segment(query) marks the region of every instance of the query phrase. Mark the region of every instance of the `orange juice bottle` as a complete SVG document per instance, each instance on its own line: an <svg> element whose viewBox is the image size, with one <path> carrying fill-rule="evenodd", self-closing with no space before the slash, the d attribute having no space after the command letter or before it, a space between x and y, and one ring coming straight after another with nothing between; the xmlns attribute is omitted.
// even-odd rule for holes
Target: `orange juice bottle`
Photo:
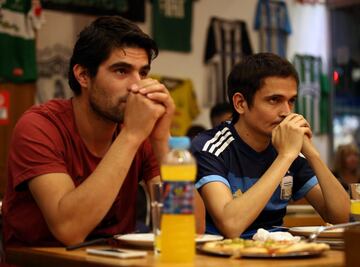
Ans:
<svg viewBox="0 0 360 267"><path fill-rule="evenodd" d="M160 258L162 262L189 262L193 260L195 255L195 230L194 205L194 182L196 174L196 161L188 150L190 143L190 139L186 137L172 137L169 142L171 150L166 156L161 165L161 175L163 182L164 201L162 213L161 226L161 251Z"/></svg>
<svg viewBox="0 0 360 267"><path fill-rule="evenodd" d="M360 200L351 200L351 221L360 221Z"/></svg>
<svg viewBox="0 0 360 267"><path fill-rule="evenodd" d="M351 205L351 209L350 220L353 221L360 221L360 183L351 183L349 186L350 191Z"/></svg>

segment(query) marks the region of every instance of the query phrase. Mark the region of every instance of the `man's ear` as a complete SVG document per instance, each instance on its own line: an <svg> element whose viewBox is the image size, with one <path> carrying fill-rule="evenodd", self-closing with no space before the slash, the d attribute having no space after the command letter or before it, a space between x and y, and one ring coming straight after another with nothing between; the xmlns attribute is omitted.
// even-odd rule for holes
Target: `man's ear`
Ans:
<svg viewBox="0 0 360 267"><path fill-rule="evenodd" d="M73 68L73 72L76 79L82 88L87 88L88 84L88 81L89 77L87 69L86 69L82 66L78 64L75 64Z"/></svg>
<svg viewBox="0 0 360 267"><path fill-rule="evenodd" d="M248 107L247 103L244 97L241 93L238 92L234 94L232 99L233 101L233 105L238 114L243 114Z"/></svg>

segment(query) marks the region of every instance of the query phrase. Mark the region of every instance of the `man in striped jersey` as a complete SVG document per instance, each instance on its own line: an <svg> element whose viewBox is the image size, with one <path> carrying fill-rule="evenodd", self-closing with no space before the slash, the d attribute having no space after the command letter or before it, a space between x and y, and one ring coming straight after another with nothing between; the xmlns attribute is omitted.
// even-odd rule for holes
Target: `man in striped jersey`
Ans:
<svg viewBox="0 0 360 267"><path fill-rule="evenodd" d="M288 61L270 53L260 53L247 57L234 67L228 78L228 91L229 99L233 106L233 121L223 123L219 126L198 135L193 141L192 150L198 162L198 175L196 185L204 200L207 211L206 231L215 234L221 234L227 237L248 237L260 227L268 229L275 225L281 225L290 199L296 200L305 197L314 207L325 221L332 223L346 222L349 218L349 197L340 184L320 158L319 152L315 148L311 141L312 132L308 123L301 115L292 112L297 95L299 80L295 69ZM306 158L299 156L300 151Z"/></svg>

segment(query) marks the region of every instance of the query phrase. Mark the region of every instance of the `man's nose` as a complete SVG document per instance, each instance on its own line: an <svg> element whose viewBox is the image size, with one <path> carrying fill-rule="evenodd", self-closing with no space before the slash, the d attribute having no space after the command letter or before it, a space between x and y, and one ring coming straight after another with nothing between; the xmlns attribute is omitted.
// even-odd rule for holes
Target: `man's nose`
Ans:
<svg viewBox="0 0 360 267"><path fill-rule="evenodd" d="M128 91L132 91L131 90L130 88L136 84L138 84L138 82L142 79L139 73L135 72L131 74L128 80Z"/></svg>
<svg viewBox="0 0 360 267"><path fill-rule="evenodd" d="M288 103L284 103L281 108L281 113L280 115L284 117L288 116L292 111L292 106Z"/></svg>
<svg viewBox="0 0 360 267"><path fill-rule="evenodd" d="M142 79L140 74L138 72L134 72L133 74L132 72L131 79L133 82L134 83L136 83Z"/></svg>

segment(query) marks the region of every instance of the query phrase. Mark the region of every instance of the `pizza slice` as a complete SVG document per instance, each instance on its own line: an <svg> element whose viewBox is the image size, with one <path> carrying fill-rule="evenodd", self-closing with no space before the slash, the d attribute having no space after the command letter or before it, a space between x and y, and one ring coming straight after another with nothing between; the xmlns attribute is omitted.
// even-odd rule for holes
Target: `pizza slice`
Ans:
<svg viewBox="0 0 360 267"><path fill-rule="evenodd" d="M202 250L209 252L212 252L216 254L227 255L231 256L240 257L243 255L253 255L266 256L275 255L273 256L287 255L306 252L309 253L320 253L330 249L329 245L322 243L316 243L314 242L310 243L303 241L299 242L295 241L283 240L279 241L273 240L262 241L254 240L246 240L239 238L233 239L227 239L220 241L207 242L202 246Z"/></svg>

